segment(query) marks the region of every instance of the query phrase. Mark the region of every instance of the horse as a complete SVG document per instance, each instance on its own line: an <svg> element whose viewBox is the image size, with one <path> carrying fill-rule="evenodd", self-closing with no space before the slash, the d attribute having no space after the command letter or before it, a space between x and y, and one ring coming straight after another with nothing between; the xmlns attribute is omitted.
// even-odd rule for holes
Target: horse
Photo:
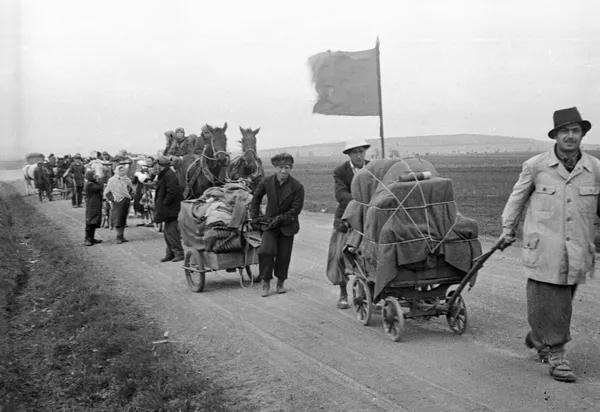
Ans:
<svg viewBox="0 0 600 412"><path fill-rule="evenodd" d="M37 164L28 164L22 169L26 187L26 195L34 194L38 194L41 202L44 194L51 200L51 186L50 175L47 166L41 162ZM36 175L41 164L42 169L40 170L42 180L41 183L36 181ZM31 188L33 193L29 193Z"/></svg>
<svg viewBox="0 0 600 412"><path fill-rule="evenodd" d="M264 170L262 162L257 153L257 141L256 136L261 128L254 130L250 129L244 129L240 126L239 128L243 138L238 142L242 148L242 155L232 160L227 170L227 179L230 181L244 181L252 192L257 188L259 183L264 179Z"/></svg>
<svg viewBox="0 0 600 412"><path fill-rule="evenodd" d="M25 183L26 195L36 194L36 189L34 173L37 168L37 164L27 164L22 169L24 180L25 178ZM31 188L32 193L29 192Z"/></svg>
<svg viewBox="0 0 600 412"><path fill-rule="evenodd" d="M180 185L184 192L184 199L199 198L207 188L226 183L226 171L230 161L230 155L227 149L227 137L225 133L227 128L227 123L225 122L223 127L213 127L206 124L200 138L204 141L198 143L203 144L201 155L187 155L172 160L172 164L177 174Z"/></svg>

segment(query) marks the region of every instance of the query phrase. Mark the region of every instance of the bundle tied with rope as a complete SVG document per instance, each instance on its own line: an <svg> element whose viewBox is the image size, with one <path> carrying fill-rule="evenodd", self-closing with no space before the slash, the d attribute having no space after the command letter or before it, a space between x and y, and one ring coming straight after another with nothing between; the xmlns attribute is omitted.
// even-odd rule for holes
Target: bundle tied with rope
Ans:
<svg viewBox="0 0 600 412"><path fill-rule="evenodd" d="M359 252L368 275L375 283L375 298L391 282L401 276L404 268L417 267L423 263L430 266L444 262L463 272L467 272L471 268L473 259L481 254L481 245L478 239L478 226L476 221L462 216L458 211L455 201L452 179L442 178L430 162L415 158L401 159L384 159L373 161L355 174L351 189L353 197L342 218L352 229L346 245Z"/></svg>

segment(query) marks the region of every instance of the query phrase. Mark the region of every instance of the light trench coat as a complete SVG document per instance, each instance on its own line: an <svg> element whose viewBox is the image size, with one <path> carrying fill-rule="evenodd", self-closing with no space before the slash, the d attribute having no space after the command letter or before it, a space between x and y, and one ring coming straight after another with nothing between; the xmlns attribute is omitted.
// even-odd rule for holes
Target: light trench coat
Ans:
<svg viewBox="0 0 600 412"><path fill-rule="evenodd" d="M583 152L581 158L571 173L565 169L552 148L547 152L538 155L524 162L520 176L508 200L502 215L503 228L515 231L523 210L526 213L523 228L522 260L524 277L543 282L562 285L584 284L587 276L593 277L596 246L594 242L595 234L595 221L600 214L598 208L598 197L600 193L600 160Z"/></svg>

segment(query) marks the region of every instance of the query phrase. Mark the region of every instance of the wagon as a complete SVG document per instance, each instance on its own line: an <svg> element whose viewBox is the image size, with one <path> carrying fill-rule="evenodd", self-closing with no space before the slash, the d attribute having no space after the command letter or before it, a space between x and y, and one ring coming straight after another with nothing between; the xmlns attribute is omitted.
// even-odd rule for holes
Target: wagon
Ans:
<svg viewBox="0 0 600 412"><path fill-rule="evenodd" d="M404 327L405 319L428 318L445 316L450 329L457 334L463 334L467 328L468 322L467 306L460 292L468 285L473 286L475 277L487 259L497 250L503 250L505 246L499 241L489 251L474 259L472 268L466 272L460 270L443 261L443 257L439 256L416 264L400 267L395 278L385 287L374 300L374 278L366 272L360 255L351 250L346 252L352 264L352 278L351 282L352 300L357 319L365 326L369 324L376 304L381 302L383 328L386 335L394 341L399 341Z"/></svg>
<svg viewBox="0 0 600 412"><path fill-rule="evenodd" d="M240 277L240 283L242 287L252 287L255 279L258 275L258 248L252 247L246 243L245 250L226 253L215 253L188 247L185 247L185 257L183 267L188 286L194 292L203 292L206 280L206 274L211 273L215 274L219 271L234 272L238 272ZM248 277L249 286L244 286L244 274Z"/></svg>

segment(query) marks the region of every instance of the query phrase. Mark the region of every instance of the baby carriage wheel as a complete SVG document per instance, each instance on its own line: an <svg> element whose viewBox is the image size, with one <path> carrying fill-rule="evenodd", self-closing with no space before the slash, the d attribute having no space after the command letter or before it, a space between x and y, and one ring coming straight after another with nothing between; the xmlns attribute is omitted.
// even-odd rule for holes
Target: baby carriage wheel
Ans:
<svg viewBox="0 0 600 412"><path fill-rule="evenodd" d="M449 326L453 332L460 335L464 333L467 327L468 321L467 308L462 296L458 296L446 316L447 321ZM450 298L454 292L452 291L448 294L448 298Z"/></svg>
<svg viewBox="0 0 600 412"><path fill-rule="evenodd" d="M386 297L385 300L382 312L383 328L387 336L395 342L399 342L404 326L404 313L398 300L394 297Z"/></svg>
<svg viewBox="0 0 600 412"><path fill-rule="evenodd" d="M362 322L362 324L366 326L370 321L373 311L373 304L371 291L367 282L358 277L354 277L351 284L352 294L352 300L357 319Z"/></svg>

